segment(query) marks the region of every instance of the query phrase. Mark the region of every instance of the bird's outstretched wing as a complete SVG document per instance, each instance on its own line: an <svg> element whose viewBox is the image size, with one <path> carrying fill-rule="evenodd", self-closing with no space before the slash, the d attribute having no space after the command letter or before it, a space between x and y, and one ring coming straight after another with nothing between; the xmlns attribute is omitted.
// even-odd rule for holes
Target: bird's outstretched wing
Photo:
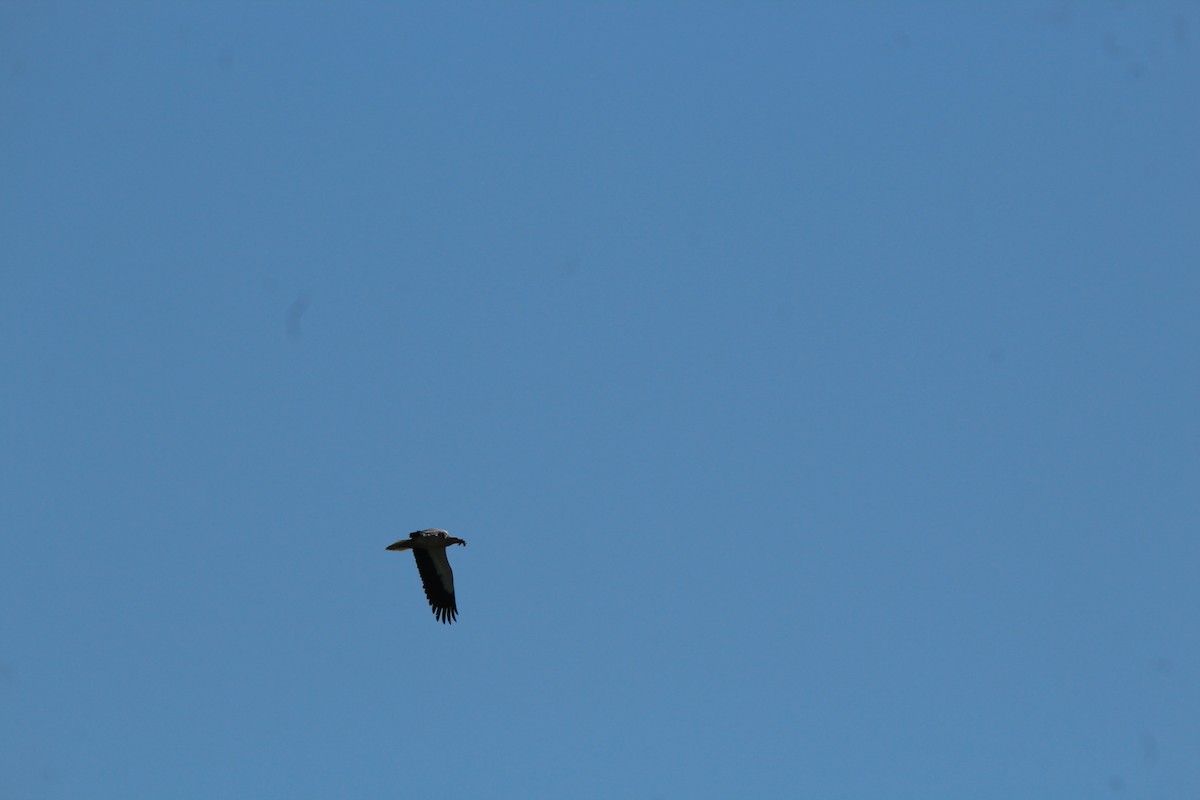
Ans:
<svg viewBox="0 0 1200 800"><path fill-rule="evenodd" d="M454 590L453 573L447 557L445 548L439 547L430 549L420 548L412 549L426 596L436 618L443 623L451 623L456 619L457 611Z"/></svg>

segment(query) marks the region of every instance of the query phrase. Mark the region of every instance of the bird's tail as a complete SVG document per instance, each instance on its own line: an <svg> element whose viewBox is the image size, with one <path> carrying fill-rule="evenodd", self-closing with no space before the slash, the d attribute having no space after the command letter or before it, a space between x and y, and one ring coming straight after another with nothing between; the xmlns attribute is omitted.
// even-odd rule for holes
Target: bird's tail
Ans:
<svg viewBox="0 0 1200 800"><path fill-rule="evenodd" d="M411 542L405 540L401 540L389 546L385 549L390 550L399 551L406 550L411 548Z"/></svg>

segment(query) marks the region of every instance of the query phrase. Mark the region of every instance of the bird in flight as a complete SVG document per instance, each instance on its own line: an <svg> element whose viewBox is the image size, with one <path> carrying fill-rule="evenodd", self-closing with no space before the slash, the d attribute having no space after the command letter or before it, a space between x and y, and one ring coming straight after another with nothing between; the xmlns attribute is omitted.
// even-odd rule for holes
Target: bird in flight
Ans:
<svg viewBox="0 0 1200 800"><path fill-rule="evenodd" d="M465 540L451 536L447 531L439 529L427 529L411 533L408 538L390 545L385 549L396 551L411 550L414 556L426 596L436 618L447 625L456 619L457 609L454 590L453 573L446 554L448 546L456 544L466 546Z"/></svg>

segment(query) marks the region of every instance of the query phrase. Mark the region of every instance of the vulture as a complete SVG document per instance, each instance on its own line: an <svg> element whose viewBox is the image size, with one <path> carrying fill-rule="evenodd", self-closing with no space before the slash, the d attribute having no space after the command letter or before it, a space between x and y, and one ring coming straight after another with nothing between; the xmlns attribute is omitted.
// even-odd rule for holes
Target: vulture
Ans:
<svg viewBox="0 0 1200 800"><path fill-rule="evenodd" d="M454 622L457 616L452 569L447 558L446 550L451 544L467 545L464 540L450 535L447 531L439 529L426 529L411 533L408 538L394 543L385 549L395 551L412 550L427 599L436 619L445 624Z"/></svg>

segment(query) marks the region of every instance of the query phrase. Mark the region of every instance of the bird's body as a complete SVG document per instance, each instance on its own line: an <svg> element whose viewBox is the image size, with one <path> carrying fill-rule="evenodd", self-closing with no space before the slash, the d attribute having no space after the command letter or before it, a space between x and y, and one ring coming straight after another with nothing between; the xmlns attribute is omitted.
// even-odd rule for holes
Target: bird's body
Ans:
<svg viewBox="0 0 1200 800"><path fill-rule="evenodd" d="M427 529L411 533L408 539L401 540L385 548L393 551L412 550L427 598L436 618L444 623L451 623L456 619L457 611L454 589L453 573L446 554L448 546L456 544L466 546L465 540L450 535L447 531L439 529Z"/></svg>

